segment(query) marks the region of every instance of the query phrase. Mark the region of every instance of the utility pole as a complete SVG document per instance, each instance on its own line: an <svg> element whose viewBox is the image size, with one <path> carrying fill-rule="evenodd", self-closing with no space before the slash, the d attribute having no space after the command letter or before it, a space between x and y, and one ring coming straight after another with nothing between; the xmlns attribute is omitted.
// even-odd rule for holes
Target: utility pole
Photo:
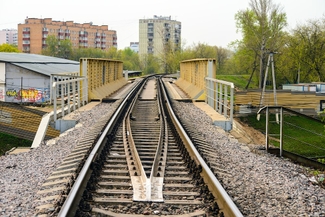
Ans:
<svg viewBox="0 0 325 217"><path fill-rule="evenodd" d="M262 86L263 75L262 77L263 73L263 59L264 55L265 43L265 39L263 35L263 37L261 46L260 55L260 70L259 83L259 87L260 89L264 88Z"/></svg>
<svg viewBox="0 0 325 217"><path fill-rule="evenodd" d="M266 86L266 84L268 73L268 69L271 63L272 77L273 89L274 101L274 105L277 106L277 102L276 87L275 73L274 68L274 62L273 55L277 53L278 52L272 52L272 51L268 53L270 54L269 55L266 70L265 72L263 86L260 101L259 107L260 106L261 108L264 102L264 98ZM278 112L276 112L276 120L278 124L279 120ZM257 118L259 121L260 117L260 114L258 114Z"/></svg>

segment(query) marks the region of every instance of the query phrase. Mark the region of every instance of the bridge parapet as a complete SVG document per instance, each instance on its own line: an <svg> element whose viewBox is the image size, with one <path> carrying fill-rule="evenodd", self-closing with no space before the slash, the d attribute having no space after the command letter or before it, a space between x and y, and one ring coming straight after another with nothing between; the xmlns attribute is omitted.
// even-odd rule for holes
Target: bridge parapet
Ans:
<svg viewBox="0 0 325 217"><path fill-rule="evenodd" d="M233 83L215 79L216 75L216 60L208 58L202 58L198 59L194 59L182 61L180 65L180 78L174 83L190 96L193 101L203 101L219 114L214 118L214 124L222 128L227 131L231 130L233 126L233 112L234 90L234 85ZM210 110L206 107L203 107L205 111Z"/></svg>
<svg viewBox="0 0 325 217"><path fill-rule="evenodd" d="M99 58L80 58L80 76L86 76L88 80L86 81L87 85L82 83L82 86L88 86L88 101L97 100L101 101L104 98L116 91L127 83L127 80L123 76L123 62L118 60L105 59ZM83 90L83 88L80 89Z"/></svg>
<svg viewBox="0 0 325 217"><path fill-rule="evenodd" d="M175 83L195 101L205 101L205 78L207 77L211 78L215 78L216 66L216 60L209 58L201 58L197 59L193 59L182 61L180 64L180 77Z"/></svg>

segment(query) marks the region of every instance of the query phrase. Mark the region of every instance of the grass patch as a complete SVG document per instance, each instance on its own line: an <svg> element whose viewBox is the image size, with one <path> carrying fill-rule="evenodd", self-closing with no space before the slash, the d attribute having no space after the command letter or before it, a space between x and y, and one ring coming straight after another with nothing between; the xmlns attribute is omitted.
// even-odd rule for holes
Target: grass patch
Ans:
<svg viewBox="0 0 325 217"><path fill-rule="evenodd" d="M0 156L4 154L11 149L15 147L29 147L32 145L32 141L27 140L15 137L11 135L3 133L0 132Z"/></svg>
<svg viewBox="0 0 325 217"><path fill-rule="evenodd" d="M222 80L234 83L235 87L239 88L240 89L245 89L246 86L249 80L250 75L216 75L216 79ZM251 81L249 86L248 89L254 89L258 88L258 82L256 78L256 76L254 76Z"/></svg>
<svg viewBox="0 0 325 217"><path fill-rule="evenodd" d="M283 146L284 150L298 154L303 156L312 158L325 156L325 139L324 124L307 118L302 116L290 115L284 115L283 120ZM276 123L276 119L275 114L270 114L269 121L269 134L272 139L269 140L271 145L279 147L280 131L280 125ZM257 121L256 115L250 115L246 117L240 117L241 121L246 123L256 129L264 133L265 133L265 122L266 118L265 114L261 114L260 121Z"/></svg>

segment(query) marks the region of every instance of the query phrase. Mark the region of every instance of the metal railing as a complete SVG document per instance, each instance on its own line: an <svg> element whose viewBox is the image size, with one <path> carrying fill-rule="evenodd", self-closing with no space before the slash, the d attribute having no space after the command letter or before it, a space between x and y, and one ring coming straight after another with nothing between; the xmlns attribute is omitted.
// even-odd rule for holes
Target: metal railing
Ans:
<svg viewBox="0 0 325 217"><path fill-rule="evenodd" d="M267 152L276 153L281 157L286 157L291 158L298 162L305 163L309 163L304 158L314 161L312 164L313 167L324 168L324 165L320 165L317 161L321 159L325 159L325 146L323 142L325 139L325 133L323 129L324 123L320 120L307 115L305 115L294 110L280 106L265 106L257 111L258 116L265 113L265 131L265 148ZM279 146L279 149L275 148L270 148L270 141L271 139L274 146ZM300 121L305 119L305 121Z"/></svg>
<svg viewBox="0 0 325 217"><path fill-rule="evenodd" d="M68 115L71 111L72 106L72 111L76 111L76 105L78 109L79 108L87 103L88 103L88 93L87 95L88 90L87 86L83 86L83 94L81 94L81 87L80 82L87 83L87 78L83 76L69 75L51 75L51 100L51 104L53 100L54 121L58 120L57 119L57 105L61 100L61 116L64 117L65 113L65 108L66 106ZM57 81L54 81L53 77L60 76L60 79L57 79Z"/></svg>
<svg viewBox="0 0 325 217"><path fill-rule="evenodd" d="M216 111L220 114L224 116L225 118L231 122L231 127L232 129L233 117L234 93L234 84L231 82L205 77L206 85L206 103L210 106Z"/></svg>

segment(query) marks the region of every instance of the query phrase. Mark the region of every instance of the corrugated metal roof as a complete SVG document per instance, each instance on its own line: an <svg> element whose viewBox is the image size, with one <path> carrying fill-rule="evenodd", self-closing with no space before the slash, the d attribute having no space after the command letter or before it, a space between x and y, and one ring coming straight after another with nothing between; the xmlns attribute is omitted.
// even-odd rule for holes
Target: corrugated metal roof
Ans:
<svg viewBox="0 0 325 217"><path fill-rule="evenodd" d="M0 52L0 62L7 62L20 67L42 74L50 76L52 74L59 74L69 72L76 72L80 71L79 62L65 59L47 56L34 54L18 53L10 53Z"/></svg>

